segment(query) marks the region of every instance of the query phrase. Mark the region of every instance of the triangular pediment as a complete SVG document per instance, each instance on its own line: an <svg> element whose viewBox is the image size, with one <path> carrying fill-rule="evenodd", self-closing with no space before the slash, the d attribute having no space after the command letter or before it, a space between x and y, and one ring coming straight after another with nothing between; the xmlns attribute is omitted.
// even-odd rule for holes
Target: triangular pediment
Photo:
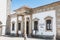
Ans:
<svg viewBox="0 0 60 40"><path fill-rule="evenodd" d="M30 10L31 8L27 6L25 6L25 5L21 7L15 10L15 11L19 11Z"/></svg>
<svg viewBox="0 0 60 40"><path fill-rule="evenodd" d="M33 9L27 6L23 6L20 8L15 10L17 14L22 14L23 15L28 14L32 14L33 11L31 10Z"/></svg>

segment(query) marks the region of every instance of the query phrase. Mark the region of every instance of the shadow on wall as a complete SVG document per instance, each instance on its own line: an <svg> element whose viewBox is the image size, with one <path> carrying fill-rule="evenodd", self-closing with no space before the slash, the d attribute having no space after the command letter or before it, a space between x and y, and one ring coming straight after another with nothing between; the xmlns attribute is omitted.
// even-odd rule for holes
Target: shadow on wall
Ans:
<svg viewBox="0 0 60 40"><path fill-rule="evenodd" d="M9 15L7 17L6 24L6 28L5 32L7 33L4 34L9 35L10 35L10 21L11 19Z"/></svg>

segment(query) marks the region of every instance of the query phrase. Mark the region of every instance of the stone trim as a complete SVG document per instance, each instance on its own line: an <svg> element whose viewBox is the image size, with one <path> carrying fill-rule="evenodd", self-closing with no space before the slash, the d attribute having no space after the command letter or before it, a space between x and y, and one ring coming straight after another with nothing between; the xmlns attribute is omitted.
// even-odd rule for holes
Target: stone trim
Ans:
<svg viewBox="0 0 60 40"><path fill-rule="evenodd" d="M34 21L39 21L41 19L35 18L32 20L33 28L34 31Z"/></svg>
<svg viewBox="0 0 60 40"><path fill-rule="evenodd" d="M56 2L46 5L34 8L33 7L34 13L37 13L47 11L56 9L56 6L57 8L60 4L60 1Z"/></svg>
<svg viewBox="0 0 60 40"><path fill-rule="evenodd" d="M33 21L37 21L41 19L35 18L34 17Z"/></svg>
<svg viewBox="0 0 60 40"><path fill-rule="evenodd" d="M53 18L54 17L48 16L44 18L45 22L45 28L46 26L46 20L51 20L51 25L53 29ZM44 29L47 31L52 31L54 29L50 30L46 30L46 28Z"/></svg>
<svg viewBox="0 0 60 40"><path fill-rule="evenodd" d="M47 20L51 19L50 20L54 18L50 16L48 16L43 19Z"/></svg>

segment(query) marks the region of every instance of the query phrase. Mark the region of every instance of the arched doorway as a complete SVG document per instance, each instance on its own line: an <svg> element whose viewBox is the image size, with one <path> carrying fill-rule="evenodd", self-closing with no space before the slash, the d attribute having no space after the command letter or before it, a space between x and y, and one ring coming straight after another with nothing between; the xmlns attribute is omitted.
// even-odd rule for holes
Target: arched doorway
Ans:
<svg viewBox="0 0 60 40"><path fill-rule="evenodd" d="M29 21L27 21L26 24L26 33L28 37L29 34Z"/></svg>

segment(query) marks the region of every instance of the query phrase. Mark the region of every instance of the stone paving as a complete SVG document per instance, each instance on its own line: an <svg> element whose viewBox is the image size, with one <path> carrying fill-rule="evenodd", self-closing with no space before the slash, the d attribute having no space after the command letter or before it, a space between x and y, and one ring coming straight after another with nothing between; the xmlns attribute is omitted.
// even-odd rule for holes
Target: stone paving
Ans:
<svg viewBox="0 0 60 40"><path fill-rule="evenodd" d="M22 37L8 37L0 36L0 40L24 40L24 38ZM27 38L27 40L54 40L52 39L43 39L31 38Z"/></svg>

